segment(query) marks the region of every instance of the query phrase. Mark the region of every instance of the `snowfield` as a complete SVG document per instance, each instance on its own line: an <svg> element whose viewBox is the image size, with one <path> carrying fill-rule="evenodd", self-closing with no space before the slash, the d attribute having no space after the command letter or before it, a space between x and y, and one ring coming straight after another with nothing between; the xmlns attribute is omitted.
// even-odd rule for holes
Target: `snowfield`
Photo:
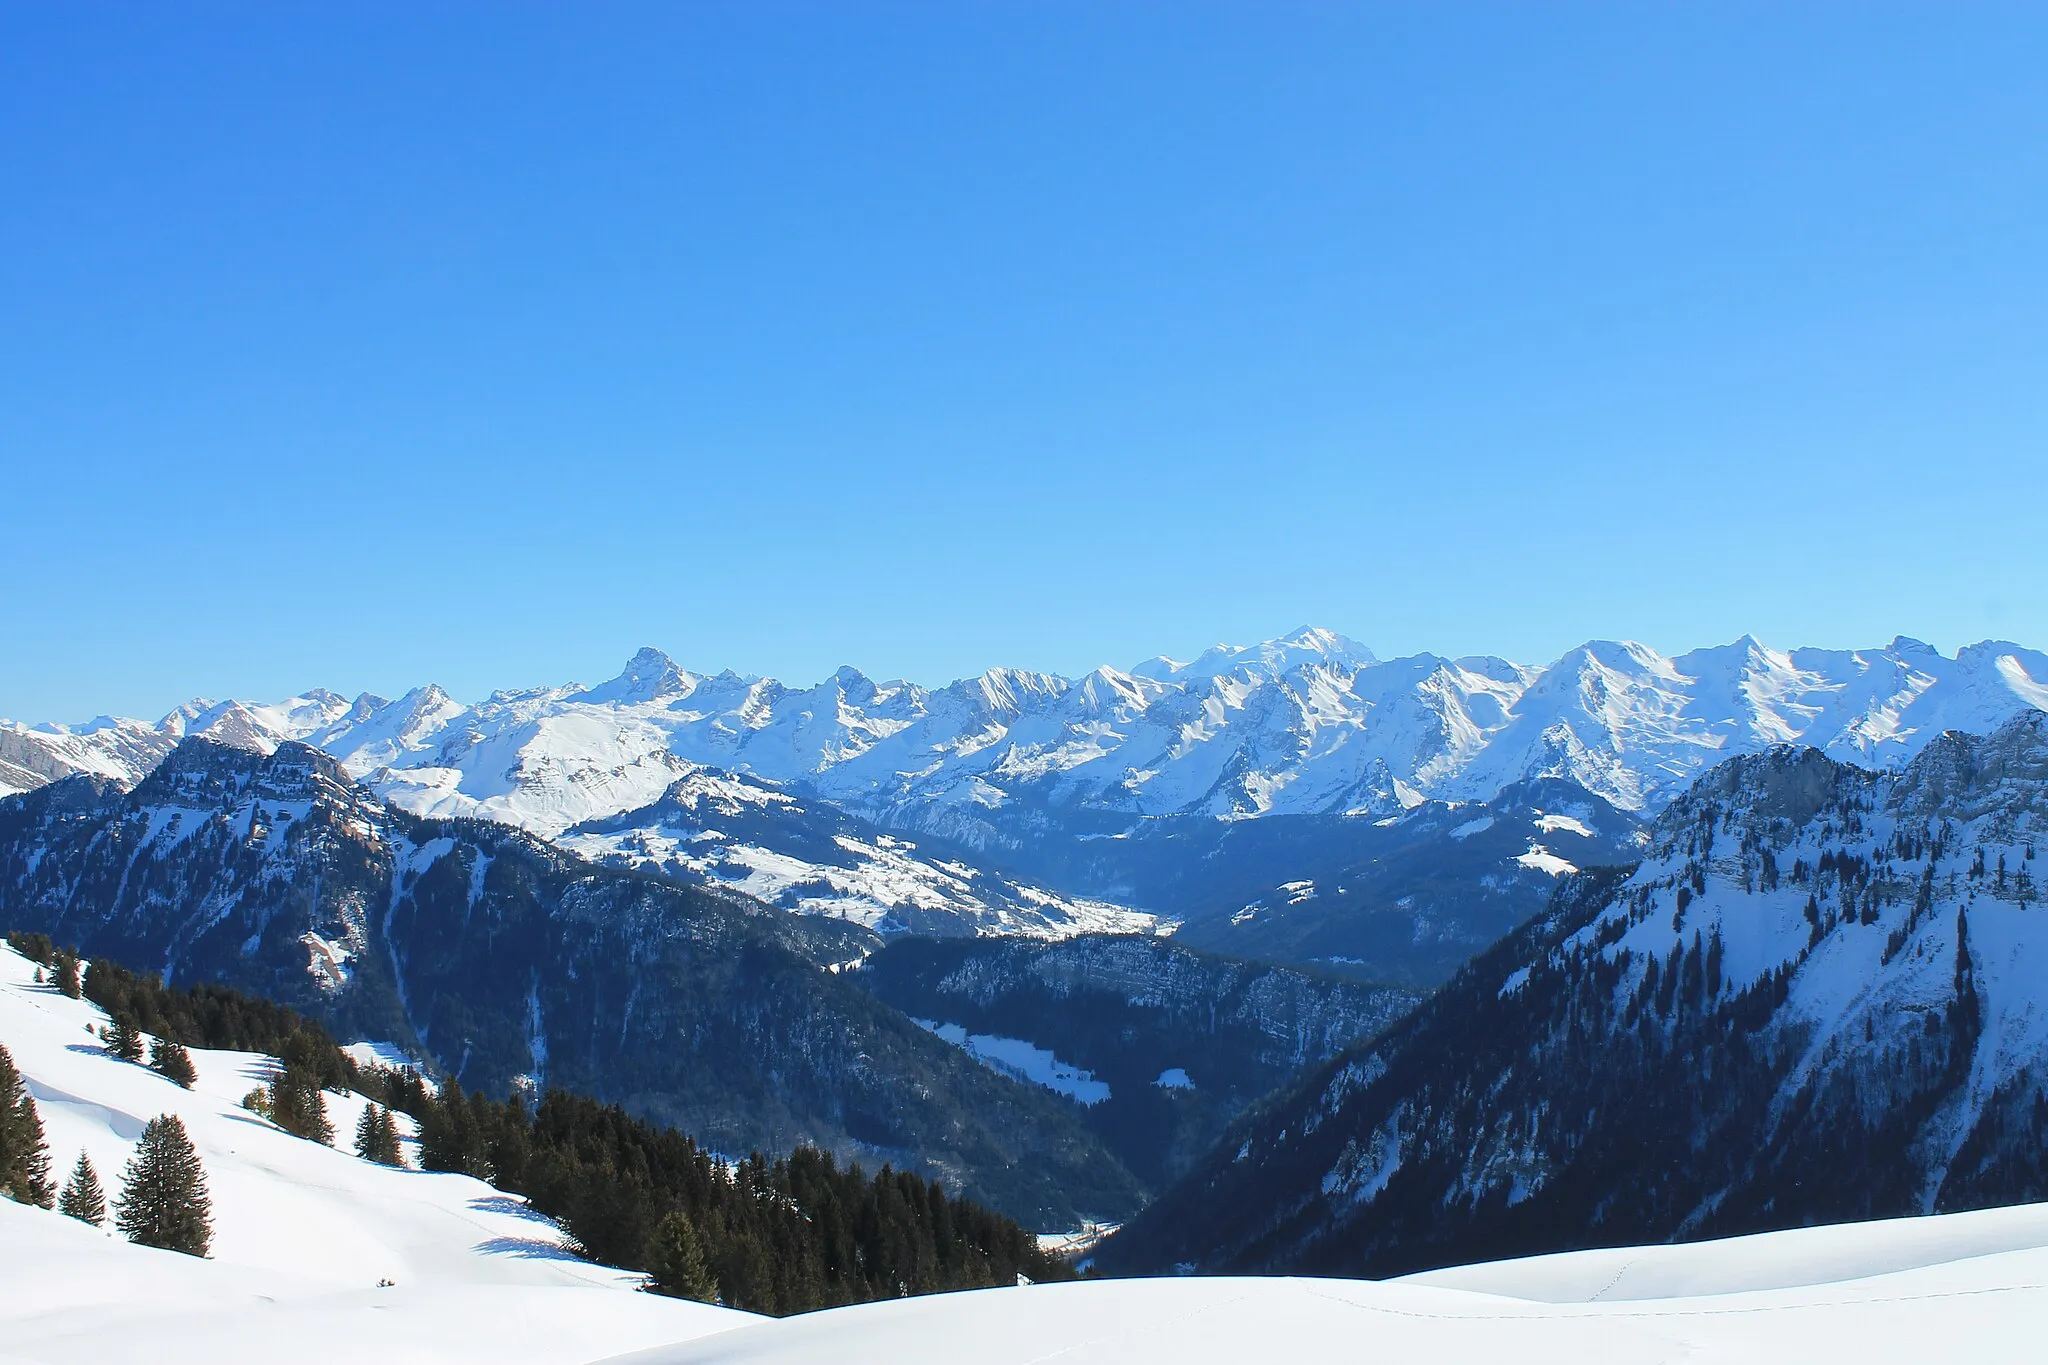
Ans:
<svg viewBox="0 0 2048 1365"><path fill-rule="evenodd" d="M892 1365L1028 1365L1241 1365L1273 1361L1375 1360L1532 1365L1674 1365L1682 1361L1800 1362L1847 1357L1861 1365L2036 1361L2048 1323L2048 1205L1804 1230L1681 1246L1586 1252L1466 1268L1385 1282L1303 1279L1201 1278L1105 1281L974 1292L860 1306L749 1326L689 1343L621 1356L620 1365L833 1365L850 1361L888 1361Z"/></svg>
<svg viewBox="0 0 2048 1365"><path fill-rule="evenodd" d="M89 1030L107 1022L101 1010L33 982L34 964L0 945L0 1033L36 1100L56 1176L67 1177L81 1150L90 1156L111 1202L142 1126L160 1112L178 1115L199 1151L210 1191L215 1229L210 1260L134 1246L117 1233L0 1199L0 1361L82 1362L287 1360L296 1362L577 1362L721 1330L752 1316L636 1292L641 1276L581 1261L564 1248L560 1231L517 1198L469 1177L379 1166L345 1151L293 1137L239 1106L242 1097L269 1077L272 1060L256 1054L192 1050L199 1080L190 1092L147 1069L106 1056ZM349 1147L365 1100L327 1096L337 1147Z"/></svg>

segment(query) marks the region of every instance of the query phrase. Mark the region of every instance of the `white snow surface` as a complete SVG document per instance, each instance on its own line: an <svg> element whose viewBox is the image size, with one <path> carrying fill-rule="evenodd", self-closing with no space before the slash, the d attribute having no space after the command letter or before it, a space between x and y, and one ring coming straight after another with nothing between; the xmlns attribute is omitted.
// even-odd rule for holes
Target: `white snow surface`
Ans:
<svg viewBox="0 0 2048 1365"><path fill-rule="evenodd" d="M1331 632L1307 628L1258 646L1215 648L1188 665L1158 658L1127 672L1105 667L1078 679L1002 668L940 688L871 680L849 667L808 688L731 673L696 674L645 648L611 682L504 691L467 706L429 685L393 701L316 692L275 704L191 702L156 724L104 718L79 728L0 722L0 793L76 771L134 782L184 733L262 748L295 738L323 747L389 799L416 812L501 818L545 834L650 803L678 777L704 767L797 783L885 823L976 838L985 812L1029 795L1132 814L1202 813L1229 818L1298 811L1392 814L1422 798L1484 799L1524 776L1566 775L1626 809L1656 809L1722 758L1796 742L1869 767L1895 766L1947 728L1983 733L2025 707L2048 707L2048 655L2007 642L1983 641L1948 656L1907 637L1867 650L1774 649L1750 638L1669 658L1637 643L1593 641L1544 666L1427 654L1385 662Z"/></svg>
<svg viewBox="0 0 2048 1365"><path fill-rule="evenodd" d="M1590 1252L1464 1268L1386 1282L1304 1279L1196 1278L1100 1281L979 1291L858 1306L771 1322L622 1358L636 1365L822 1365L871 1360L926 1365L972 1360L981 1365L1245 1365L1272 1360L1513 1361L1536 1365L1660 1365L1707 1361L1766 1363L1843 1359L1863 1365L1915 1365L1932 1360L2033 1362L2048 1324L2048 1205L1814 1229L1687 1245Z"/></svg>
<svg viewBox="0 0 2048 1365"><path fill-rule="evenodd" d="M366 1101L355 1095L326 1096L336 1147L294 1138L239 1105L276 1064L257 1054L192 1050L199 1077L193 1091L105 1054L88 1029L107 1022L99 1009L33 982L34 964L0 946L0 1037L29 1083L58 1177L67 1177L81 1150L91 1157L111 1201L145 1122L162 1112L178 1115L200 1154L213 1207L214 1241L207 1260L130 1245L114 1231L0 1200L0 1359L67 1363L287 1359L297 1362L575 1362L720 1331L752 1316L635 1292L642 1276L578 1260L564 1248L560 1230L515 1197L469 1177L379 1166L345 1152Z"/></svg>
<svg viewBox="0 0 2048 1365"><path fill-rule="evenodd" d="M988 1067L1068 1097L1087 1107L1111 1098L1111 1087L1088 1071L1059 1060L1056 1055L1025 1040L996 1035L972 1034L959 1024L917 1019L916 1024L966 1052Z"/></svg>
<svg viewBox="0 0 2048 1365"><path fill-rule="evenodd" d="M556 844L590 861L648 868L714 883L797 912L846 919L883 932L903 928L909 920L947 919L978 933L1058 938L1083 933L1152 933L1170 928L1158 916L1102 901L1062 895L922 851L912 839L874 832L833 837L834 855L828 862L797 852L807 845L793 841L778 849L751 842L722 828L761 813L800 811L800 803L776 786L699 768L671 784L646 824L635 820L627 828L575 829L555 835Z"/></svg>

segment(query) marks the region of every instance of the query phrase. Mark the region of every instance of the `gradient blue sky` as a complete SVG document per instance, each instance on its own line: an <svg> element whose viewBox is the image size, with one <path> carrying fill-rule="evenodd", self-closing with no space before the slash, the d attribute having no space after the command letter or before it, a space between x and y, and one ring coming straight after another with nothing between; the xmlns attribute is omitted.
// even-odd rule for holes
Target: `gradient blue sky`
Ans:
<svg viewBox="0 0 2048 1365"><path fill-rule="evenodd" d="M0 716L156 715L187 696L400 689L433 678L457 692L608 675L643 642L693 665L813 679L839 664L935 682L1001 662L1069 671L1324 623L1376 648L1548 659L1587 637L1634 637L1671 651L1754 633L1780 645L2048 638L2048 7L1973 5L604 4L49 5L0 2Z"/></svg>

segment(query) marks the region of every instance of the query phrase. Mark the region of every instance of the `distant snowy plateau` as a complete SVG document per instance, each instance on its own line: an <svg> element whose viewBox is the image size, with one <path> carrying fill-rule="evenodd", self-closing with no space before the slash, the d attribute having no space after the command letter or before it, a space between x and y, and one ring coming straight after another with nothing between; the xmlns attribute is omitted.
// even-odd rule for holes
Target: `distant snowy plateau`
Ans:
<svg viewBox="0 0 2048 1365"><path fill-rule="evenodd" d="M645 648L610 682L497 692L469 706L428 685L395 700L314 691L276 703L192 701L154 724L106 717L77 727L0 722L0 796L84 772L132 786L186 735L267 751L289 739L318 745L388 802L421 815L478 817L519 825L586 857L644 865L880 928L1044 934L1156 929L1160 917L1097 898L1047 890L1027 856L1035 846L1125 836L1165 820L1234 822L1283 815L1395 817L1425 803L1486 800L1530 778L1565 779L1622 811L1653 815L1716 762L1781 743L1808 744L1861 767L1895 767L1947 729L1985 733L2023 709L2048 707L2048 656L2004 642L1980 642L1950 657L1909 638L1864 651L1773 650L1751 639L1668 658L1636 643L1589 642L1548 666L1426 655L1381 662L1362 646L1318 628L1284 638L1070 678L1002 668L940 688L871 680L849 667L806 689L733 673L696 674ZM1562 872L1569 861L1534 847L1523 866Z"/></svg>

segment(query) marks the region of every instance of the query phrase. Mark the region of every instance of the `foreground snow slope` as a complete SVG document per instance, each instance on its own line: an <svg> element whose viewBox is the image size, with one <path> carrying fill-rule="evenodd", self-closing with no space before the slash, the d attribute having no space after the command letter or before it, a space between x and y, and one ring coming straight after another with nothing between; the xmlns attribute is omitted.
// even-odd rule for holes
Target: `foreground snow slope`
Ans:
<svg viewBox="0 0 2048 1365"><path fill-rule="evenodd" d="M2048 1322L2048 1206L1813 1229L1689 1245L1590 1252L1445 1271L1404 1281L1202 1278L1086 1282L895 1301L787 1319L621 1357L621 1365L807 1365L885 1359L893 1365L940 1365L965 1359L995 1365L1057 1360L1063 1365L1244 1365L1249 1362L1347 1359L1644 1365L1691 1361L1802 1362L1825 1357L1881 1362L2036 1360Z"/></svg>
<svg viewBox="0 0 2048 1365"><path fill-rule="evenodd" d="M74 1362L134 1360L233 1360L282 1355L296 1361L578 1361L752 1321L745 1315L636 1293L640 1276L578 1260L564 1248L559 1230L515 1197L468 1177L378 1166L337 1149L290 1136L239 1106L240 1098L267 1078L272 1061L257 1054L193 1051L199 1079L193 1091L103 1053L88 1029L106 1021L98 1009L33 982L34 964L0 946L0 1034L35 1097L56 1172L67 1175L82 1150L91 1157L111 1198L144 1124L159 1112L178 1115L198 1148L211 1194L215 1234L209 1261L132 1246L114 1233L0 1199L0 1359ZM337 1143L347 1145L363 1102L354 1097L328 1097Z"/></svg>

